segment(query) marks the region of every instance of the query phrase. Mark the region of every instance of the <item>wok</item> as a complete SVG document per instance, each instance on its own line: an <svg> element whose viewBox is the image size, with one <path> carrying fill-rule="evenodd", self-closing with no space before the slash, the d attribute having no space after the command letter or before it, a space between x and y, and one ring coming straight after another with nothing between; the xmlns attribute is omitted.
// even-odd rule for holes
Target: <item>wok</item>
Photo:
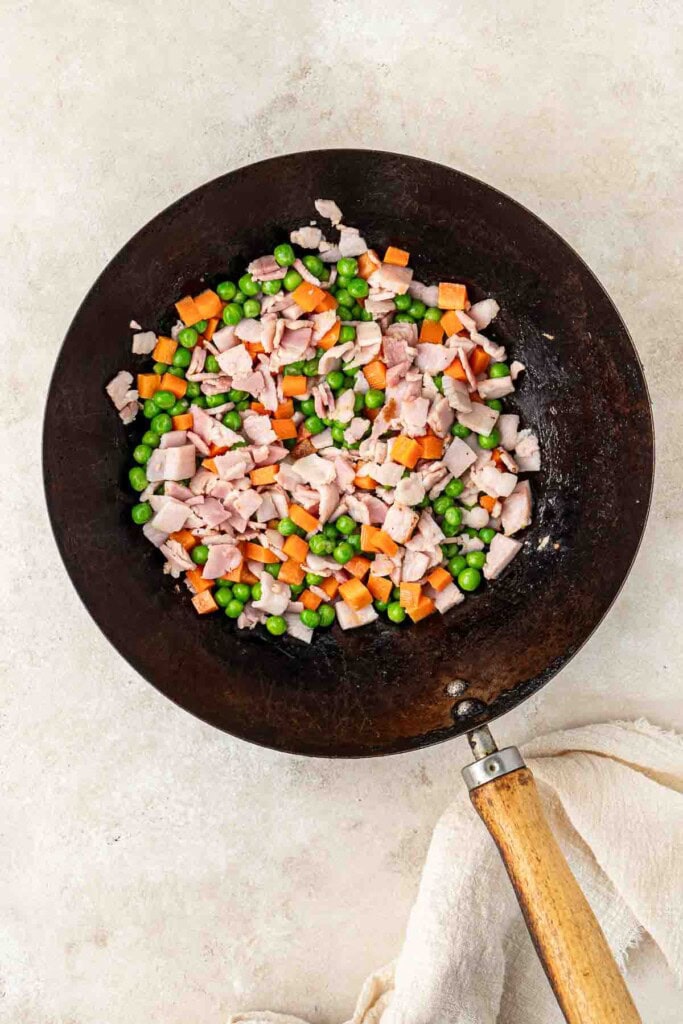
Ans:
<svg viewBox="0 0 683 1024"><path fill-rule="evenodd" d="M116 255L89 292L70 327L57 362L48 398L44 430L44 476L51 523L69 575L92 617L121 654L164 694L208 723L250 741L294 753L337 757L379 755L414 749L468 732L479 760L465 773L476 805L498 842L546 969L569 1021L638 1020L599 931L540 815L531 778L514 748L498 753L485 725L549 682L585 642L607 611L630 569L646 521L653 475L653 430L647 391L638 357L612 301L581 259L554 231L518 203L471 177L425 160L376 151L328 150L282 156L237 170L200 187L157 216ZM488 334L504 343L528 368L509 404L539 434L544 468L532 478L536 513L522 552L505 576L448 613L404 629L384 622L345 634L335 627L307 647L295 640L237 630L221 615L199 621L176 583L162 576L159 556L132 523L125 469L135 429L124 429L102 389L118 369L131 365L129 319L168 334L178 296L237 274L252 257L268 251L311 218L316 197L336 198L346 217L380 251L391 242L408 250L420 281L464 280L473 299L494 295L502 310Z"/></svg>

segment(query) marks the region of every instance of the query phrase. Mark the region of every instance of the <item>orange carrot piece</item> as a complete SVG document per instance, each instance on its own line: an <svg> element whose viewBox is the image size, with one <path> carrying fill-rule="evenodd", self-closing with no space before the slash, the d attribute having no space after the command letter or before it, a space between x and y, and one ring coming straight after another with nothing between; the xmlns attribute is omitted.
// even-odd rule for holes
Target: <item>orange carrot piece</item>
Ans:
<svg viewBox="0 0 683 1024"><path fill-rule="evenodd" d="M194 595L191 600L198 614L202 615L217 611L218 607L210 590L206 590Z"/></svg>
<svg viewBox="0 0 683 1024"><path fill-rule="evenodd" d="M381 552L393 558L398 552L398 545L386 531L379 529L375 537L375 542L377 549Z"/></svg>
<svg viewBox="0 0 683 1024"><path fill-rule="evenodd" d="M309 547L308 543L300 537L296 535L291 535L286 540L283 546L284 553L290 558L299 563L304 562L308 553Z"/></svg>
<svg viewBox="0 0 683 1024"><path fill-rule="evenodd" d="M287 399L279 404L274 414L273 413L275 419L291 419L294 414L294 405L292 399Z"/></svg>
<svg viewBox="0 0 683 1024"><path fill-rule="evenodd" d="M499 467L502 465L504 465L502 457L502 449L496 447L492 454L492 458L496 466Z"/></svg>
<svg viewBox="0 0 683 1024"><path fill-rule="evenodd" d="M459 318L454 310L450 310L441 317L440 323L444 330L448 338L459 333L459 332L463 330L463 325Z"/></svg>
<svg viewBox="0 0 683 1024"><path fill-rule="evenodd" d="M137 374L137 387L139 398L144 400L152 398L156 391L160 389L161 385L161 377L157 374L152 373L150 374Z"/></svg>
<svg viewBox="0 0 683 1024"><path fill-rule="evenodd" d="M356 555L347 562L344 567L345 569L358 579L362 579L370 569L372 563L367 559L359 555Z"/></svg>
<svg viewBox="0 0 683 1024"><path fill-rule="evenodd" d="M460 358L456 357L449 367L443 372L454 379L465 382L467 381L467 376L461 362Z"/></svg>
<svg viewBox="0 0 683 1024"><path fill-rule="evenodd" d="M443 439L433 436L423 436L418 439L422 450L422 458L430 460L440 459L442 457L444 444Z"/></svg>
<svg viewBox="0 0 683 1024"><path fill-rule="evenodd" d="M250 477L251 481L254 486L262 486L272 484L276 481L279 466L275 465L270 465L256 468L250 472Z"/></svg>
<svg viewBox="0 0 683 1024"><path fill-rule="evenodd" d="M213 587L215 581L213 580L205 579L202 575L202 571L200 567L186 572L186 577L190 582L196 594L204 591L209 590Z"/></svg>
<svg viewBox="0 0 683 1024"><path fill-rule="evenodd" d="M240 565L220 578L222 582L237 583L246 581L242 579L243 570L245 569L244 563L241 563Z"/></svg>
<svg viewBox="0 0 683 1024"><path fill-rule="evenodd" d="M252 585L259 582L259 578L253 573L249 569L246 565L241 565L241 577L240 582L246 583Z"/></svg>
<svg viewBox="0 0 683 1024"><path fill-rule="evenodd" d="M259 562L265 564L273 564L279 561L276 555L271 551L258 544L251 542L246 542L244 549L245 559Z"/></svg>
<svg viewBox="0 0 683 1024"><path fill-rule="evenodd" d="M426 595L422 595L418 604L416 607L406 609L408 615L415 624L431 614L435 611L435 603Z"/></svg>
<svg viewBox="0 0 683 1024"><path fill-rule="evenodd" d="M442 567L436 567L427 578L432 587L437 591L441 591L452 582L452 575Z"/></svg>
<svg viewBox="0 0 683 1024"><path fill-rule="evenodd" d="M297 437L297 428L293 419L277 419L273 418L271 421L271 427L278 438L282 440L289 439Z"/></svg>
<svg viewBox="0 0 683 1024"><path fill-rule="evenodd" d="M428 343L441 344L444 336L444 328L441 323L426 319L423 320L419 337L419 341L423 343Z"/></svg>
<svg viewBox="0 0 683 1024"><path fill-rule="evenodd" d="M339 588L339 582L333 577L327 577L318 586L328 595L329 599L333 599L336 595Z"/></svg>
<svg viewBox="0 0 683 1024"><path fill-rule="evenodd" d="M178 399L183 398L187 390L188 384L187 380L178 377L166 372L162 377L161 388L172 392Z"/></svg>
<svg viewBox="0 0 683 1024"><path fill-rule="evenodd" d="M218 455L224 455L228 450L228 446L219 446L211 442L209 446L210 449L209 454L211 458L213 458Z"/></svg>
<svg viewBox="0 0 683 1024"><path fill-rule="evenodd" d="M448 282L440 282L438 286L438 307L445 310L464 310L467 302L467 293L465 285Z"/></svg>
<svg viewBox="0 0 683 1024"><path fill-rule="evenodd" d="M304 580L304 571L299 563L292 559L288 559L287 561L281 564L278 580L289 585L300 585Z"/></svg>
<svg viewBox="0 0 683 1024"><path fill-rule="evenodd" d="M375 553L379 550L376 546L375 541L376 535L380 532L377 527L367 524L363 524L361 527L361 538L360 545L362 551Z"/></svg>
<svg viewBox="0 0 683 1024"><path fill-rule="evenodd" d="M366 584L369 591L376 600L387 602L389 601L393 587L390 579L383 577L376 576L370 573Z"/></svg>
<svg viewBox="0 0 683 1024"><path fill-rule="evenodd" d="M408 265L410 256L409 252L393 246L389 246L386 251L384 257L383 262L389 264L404 267Z"/></svg>
<svg viewBox="0 0 683 1024"><path fill-rule="evenodd" d="M218 471L213 458L209 457L202 460L201 465L212 473L217 474Z"/></svg>
<svg viewBox="0 0 683 1024"><path fill-rule="evenodd" d="M357 611L372 603L372 595L366 586L358 579L354 578L343 583L339 586L339 591L343 599L350 608Z"/></svg>
<svg viewBox="0 0 683 1024"><path fill-rule="evenodd" d="M305 589L299 596L298 600L303 603L304 607L315 612L322 602L322 599L317 595L313 593L309 589Z"/></svg>
<svg viewBox="0 0 683 1024"><path fill-rule="evenodd" d="M251 356L253 360L258 354L266 352L261 342L245 342L245 347Z"/></svg>
<svg viewBox="0 0 683 1024"><path fill-rule="evenodd" d="M384 390L386 387L386 365L380 360L373 360L367 364L363 369L364 375L371 389Z"/></svg>
<svg viewBox="0 0 683 1024"><path fill-rule="evenodd" d="M178 346L177 342L171 338L163 336L159 336L155 347L151 355L155 361L167 364L171 364Z"/></svg>
<svg viewBox="0 0 683 1024"><path fill-rule="evenodd" d="M172 417L173 430L191 430L193 426L193 414L188 412Z"/></svg>
<svg viewBox="0 0 683 1024"><path fill-rule="evenodd" d="M338 305L336 298L329 292L325 292L323 297L314 310L314 312L319 313L336 309Z"/></svg>
<svg viewBox="0 0 683 1024"><path fill-rule="evenodd" d="M317 342L317 346L327 350L334 347L339 337L341 328L341 320L336 320L334 324L322 338Z"/></svg>
<svg viewBox="0 0 683 1024"><path fill-rule="evenodd" d="M208 318L207 327L204 333L204 338L211 341L220 321L220 317L212 317Z"/></svg>
<svg viewBox="0 0 683 1024"><path fill-rule="evenodd" d="M468 357L471 368L475 376L485 372L489 365L490 361L490 356L478 345Z"/></svg>
<svg viewBox="0 0 683 1024"><path fill-rule="evenodd" d="M403 608L407 610L416 608L418 606L422 593L420 584L416 582L401 582L399 587L400 591L400 603Z"/></svg>
<svg viewBox="0 0 683 1024"><path fill-rule="evenodd" d="M358 276L366 280L381 266L381 262L377 254L372 248L358 257Z"/></svg>
<svg viewBox="0 0 683 1024"><path fill-rule="evenodd" d="M250 409L260 414L266 414L267 412L264 405L257 401L252 401L250 404Z"/></svg>
<svg viewBox="0 0 683 1024"><path fill-rule="evenodd" d="M315 308L325 297L325 291L314 285L304 280L291 294L294 300L304 312L312 312Z"/></svg>
<svg viewBox="0 0 683 1024"><path fill-rule="evenodd" d="M207 289L199 295L195 297L194 302L201 315L199 319L204 319L208 320L212 318L220 317L222 313L222 303L219 297L214 291Z"/></svg>
<svg viewBox="0 0 683 1024"><path fill-rule="evenodd" d="M377 486L377 482L369 476L357 475L354 478L354 485L358 488L364 490L374 490Z"/></svg>
<svg viewBox="0 0 683 1024"><path fill-rule="evenodd" d="M308 379L303 375L291 375L283 377L282 386L283 394L285 398L299 396L305 394L308 388Z"/></svg>
<svg viewBox="0 0 683 1024"><path fill-rule="evenodd" d="M199 542L190 529L183 529L182 530L176 531L170 534L170 539L177 541L186 550L190 550Z"/></svg>
<svg viewBox="0 0 683 1024"><path fill-rule="evenodd" d="M420 444L413 438L403 435L399 435L395 440L391 450L391 458L393 461L403 465L412 470L415 466L417 462L422 456L422 450Z"/></svg>
<svg viewBox="0 0 683 1024"><path fill-rule="evenodd" d="M497 499L491 496L487 495L482 495L479 499L480 506L484 508L489 514L492 514Z"/></svg>
<svg viewBox="0 0 683 1024"><path fill-rule="evenodd" d="M320 525L320 521L299 505L293 504L289 506L289 516L295 524L308 533L317 530Z"/></svg>
<svg viewBox="0 0 683 1024"><path fill-rule="evenodd" d="M186 296L175 304L178 314L183 322L187 326L192 326L203 318L194 300L191 296Z"/></svg>

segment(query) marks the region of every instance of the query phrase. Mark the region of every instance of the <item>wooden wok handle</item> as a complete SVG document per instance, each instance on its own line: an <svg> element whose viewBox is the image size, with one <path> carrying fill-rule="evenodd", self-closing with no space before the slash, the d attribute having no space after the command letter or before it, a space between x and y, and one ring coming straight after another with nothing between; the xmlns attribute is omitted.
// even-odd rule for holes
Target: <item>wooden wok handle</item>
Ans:
<svg viewBox="0 0 683 1024"><path fill-rule="evenodd" d="M497 844L539 956L568 1024L640 1024L640 1018L600 927L549 827L542 809L533 775L526 766L518 767L496 777L506 754L514 752L522 766L523 762L516 748L508 748L468 767L464 773L469 785L468 771L482 766L478 776L484 780L470 792L473 804ZM486 769L484 761L494 763Z"/></svg>

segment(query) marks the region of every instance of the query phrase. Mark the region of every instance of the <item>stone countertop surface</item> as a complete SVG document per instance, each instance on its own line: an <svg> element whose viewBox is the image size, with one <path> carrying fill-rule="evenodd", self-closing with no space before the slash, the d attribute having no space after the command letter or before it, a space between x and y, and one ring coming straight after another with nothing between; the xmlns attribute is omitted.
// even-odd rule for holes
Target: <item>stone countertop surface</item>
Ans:
<svg viewBox="0 0 683 1024"><path fill-rule="evenodd" d="M585 0L551 7L536 0L353 5L324 0L282 4L225 0L204 3L36 0L3 7L3 201L3 449L1 463L4 516L0 737L0 1020L20 1024L220 1024L236 1008L271 1007L327 1024L347 1019L364 975L397 954L433 826L450 800L467 798L458 773L469 756L463 740L387 759L331 762L288 756L253 747L214 731L167 702L129 667L96 630L69 583L48 529L41 484L40 437L44 398L61 340L80 301L103 266L139 227L177 197L226 170L275 154L309 148L355 146L404 151L458 167L513 195L557 229L587 261L611 294L634 337L651 389L659 443L653 511L636 564L614 608L591 642L547 689L495 726L498 743L517 742L549 730L613 718L646 717L660 726L683 728L683 592L681 339L682 9L674 0ZM680 1020L681 1000L653 948L645 946L634 972L637 999L657 996L656 1024Z"/></svg>

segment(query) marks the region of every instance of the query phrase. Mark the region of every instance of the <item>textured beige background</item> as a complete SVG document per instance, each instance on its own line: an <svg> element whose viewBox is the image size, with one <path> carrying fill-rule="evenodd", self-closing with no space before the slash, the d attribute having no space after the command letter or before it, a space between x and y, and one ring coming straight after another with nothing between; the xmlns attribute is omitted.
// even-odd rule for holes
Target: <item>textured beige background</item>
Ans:
<svg viewBox="0 0 683 1024"><path fill-rule="evenodd" d="M25 1024L219 1024L233 1008L258 1005L297 1012L323 1024L345 1018L366 971L396 954L433 824L449 799L466 799L458 773L467 756L463 740L400 758L340 764L303 760L253 748L214 732L172 706L141 680L99 635L70 587L47 529L40 478L40 424L45 391L62 336L81 298L101 268L136 229L176 197L225 170L265 156L309 147L351 145L401 150L455 165L516 196L562 233L584 256L613 296L633 334L651 386L658 431L658 472L653 514L634 572L601 632L544 694L497 726L498 739L519 741L539 731L616 716L647 716L659 725L683 727L682 650L681 397L681 6L674 0L623 0L352 3L291 0L287 3L36 0L1 6L3 305L2 499L4 510L0 738L0 1021ZM635 986L656 996L651 1022L680 1021L682 1002L662 973Z"/></svg>

